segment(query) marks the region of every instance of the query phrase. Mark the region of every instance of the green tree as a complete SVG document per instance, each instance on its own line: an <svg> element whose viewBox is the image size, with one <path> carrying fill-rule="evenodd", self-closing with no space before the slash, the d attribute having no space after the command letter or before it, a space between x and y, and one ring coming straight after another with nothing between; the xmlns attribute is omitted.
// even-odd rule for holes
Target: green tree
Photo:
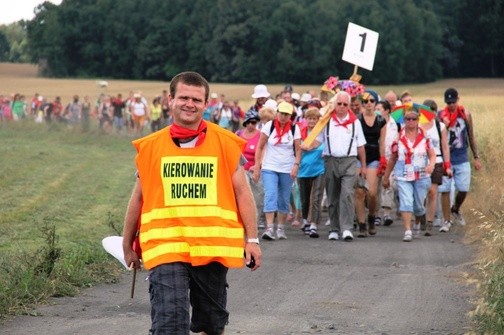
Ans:
<svg viewBox="0 0 504 335"><path fill-rule="evenodd" d="M16 62L27 63L30 59L27 48L27 43L28 43L26 31L26 21L22 20L17 22L7 25L0 26L0 31L4 33L8 41L10 46L10 50L8 54L7 61L12 62Z"/></svg>
<svg viewBox="0 0 504 335"><path fill-rule="evenodd" d="M36 7L36 17L27 24L27 46L31 61L47 63L46 74L60 76L102 77L169 80L175 74L183 70L196 70L214 82L283 83L321 83L331 74L347 79L352 73L355 66L341 60L348 24L352 22L380 33L373 72L359 68L366 84L394 84L431 81L446 76L477 75L502 75L504 65L503 29L503 0L447 0L442 2L431 0L384 0L379 2L319 0L259 0L252 2L225 0L174 0L168 1L146 0L65 0L59 7L47 2ZM25 44L11 44L11 50L21 50Z"/></svg>
<svg viewBox="0 0 504 335"><path fill-rule="evenodd" d="M504 0L483 0L479 1L471 0L467 0L464 4L457 22L460 35L464 37L464 41L463 52L460 57L460 67L464 69L464 75L479 77L488 76L493 77L504 76L504 38L504 24L503 20L504 14Z"/></svg>
<svg viewBox="0 0 504 335"><path fill-rule="evenodd" d="M62 30L58 21L58 6L46 1L35 8L36 17L28 23L27 27L28 41L28 46L32 61L36 63L41 62L47 62L47 67L41 70L43 74L48 75L64 76L68 74L67 67L65 63L67 58L65 55L66 47L62 42L61 36Z"/></svg>
<svg viewBox="0 0 504 335"><path fill-rule="evenodd" d="M5 34L5 33L0 30L0 61L7 61L9 56L10 48L10 44Z"/></svg>

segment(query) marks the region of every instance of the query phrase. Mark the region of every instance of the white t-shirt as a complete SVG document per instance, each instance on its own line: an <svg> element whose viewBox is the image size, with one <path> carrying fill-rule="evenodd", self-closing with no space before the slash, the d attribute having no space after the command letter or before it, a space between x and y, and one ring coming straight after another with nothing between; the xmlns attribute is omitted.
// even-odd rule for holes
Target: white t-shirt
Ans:
<svg viewBox="0 0 504 335"><path fill-rule="evenodd" d="M275 129L271 132L271 129L273 121L269 121L261 128L261 133L265 134L269 138L265 146L265 150L262 162L262 169L269 170L281 173L290 173L295 162L294 140L301 139L301 133L299 127L295 125L294 137L290 128L282 137L280 143L276 144L279 139L275 137L277 133Z"/></svg>
<svg viewBox="0 0 504 335"><path fill-rule="evenodd" d="M317 137L318 142L324 143L324 147L323 156L343 157L358 156L357 147L363 146L367 143L363 133L361 122L357 118L354 122L355 125L353 141L352 140L352 124L348 124L346 127L337 125L335 121L331 118L327 125ZM342 123L349 119L349 114L347 116L339 121ZM327 127L329 127L329 142L327 138ZM351 144L350 154L347 152Z"/></svg>
<svg viewBox="0 0 504 335"><path fill-rule="evenodd" d="M429 139L430 141L431 149L432 147L435 151L436 155L436 163L441 163L443 162L443 158L441 152L441 141L436 125L434 120L433 126L429 129L424 131L425 137ZM440 121L440 131L442 132L446 127L444 123Z"/></svg>
<svg viewBox="0 0 504 335"><path fill-rule="evenodd" d="M398 126L395 120L391 117L390 116L389 120L386 125L385 147L385 156L387 160L390 158L391 154L391 147L394 142L397 141L399 131Z"/></svg>
<svg viewBox="0 0 504 335"><path fill-rule="evenodd" d="M131 105L133 110L133 114L137 116L144 116L146 113L146 105L142 102L133 102Z"/></svg>

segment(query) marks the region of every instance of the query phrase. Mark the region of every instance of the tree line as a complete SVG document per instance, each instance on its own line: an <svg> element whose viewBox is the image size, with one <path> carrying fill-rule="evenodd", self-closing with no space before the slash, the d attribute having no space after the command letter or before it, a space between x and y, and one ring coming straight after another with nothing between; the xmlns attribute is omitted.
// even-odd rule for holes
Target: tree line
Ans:
<svg viewBox="0 0 504 335"><path fill-rule="evenodd" d="M44 75L58 77L97 77L135 79L170 80L177 72L190 69L201 73L212 82L257 83L277 83L281 82L311 84L320 83L332 74L346 79L353 71L353 65L341 60L348 23L352 22L380 33L373 71L358 69L368 84L395 84L428 82L443 78L464 77L503 77L504 70L504 0L390 0L372 1L358 0L348 1L326 0L257 0L253 1L215 0L172 0L168 1L148 0L65 0L59 6L46 2L38 6L33 20L24 23L27 40L27 52L31 62L43 64Z"/></svg>

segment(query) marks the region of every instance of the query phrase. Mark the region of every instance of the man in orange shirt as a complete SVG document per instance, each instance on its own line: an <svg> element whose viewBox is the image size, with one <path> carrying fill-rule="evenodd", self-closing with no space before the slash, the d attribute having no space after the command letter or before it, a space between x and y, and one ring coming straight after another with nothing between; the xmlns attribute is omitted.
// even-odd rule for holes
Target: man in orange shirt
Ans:
<svg viewBox="0 0 504 335"><path fill-rule="evenodd" d="M203 113L208 103L209 85L202 76L194 72L184 72L175 76L170 83L169 107L173 114L173 125L133 142L138 153L136 159L138 178L129 203L125 219L123 247L126 263L139 269L140 265L138 257L132 246L137 230L137 219L141 217L140 237L143 265L149 272L151 302L152 334L187 334L191 332L210 334L222 334L230 313L226 309L228 268L242 267L244 262L254 271L261 265L261 252L257 238L256 217L254 199L245 175L242 152L245 142L236 135L202 119ZM193 306L190 320L189 305Z"/></svg>

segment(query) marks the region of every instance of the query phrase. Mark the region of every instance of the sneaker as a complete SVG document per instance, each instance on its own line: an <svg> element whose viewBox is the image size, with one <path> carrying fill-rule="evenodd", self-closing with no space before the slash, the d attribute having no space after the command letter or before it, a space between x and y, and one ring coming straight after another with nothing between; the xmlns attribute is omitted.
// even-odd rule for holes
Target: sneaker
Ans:
<svg viewBox="0 0 504 335"><path fill-rule="evenodd" d="M325 226L330 226L331 222L330 224L330 219L329 219L325 222Z"/></svg>
<svg viewBox="0 0 504 335"><path fill-rule="evenodd" d="M318 232L316 228L310 228L309 233L309 237L312 238L319 238L319 236Z"/></svg>
<svg viewBox="0 0 504 335"><path fill-rule="evenodd" d="M357 236L357 237L362 238L363 238L367 237L368 233L366 224L364 223L359 223L359 232Z"/></svg>
<svg viewBox="0 0 504 335"><path fill-rule="evenodd" d="M267 240L276 240L275 235L273 231L273 228L267 228L262 235L262 239Z"/></svg>
<svg viewBox="0 0 504 335"><path fill-rule="evenodd" d="M378 216L376 216L374 222L375 226L380 226L382 223L382 218Z"/></svg>
<svg viewBox="0 0 504 335"><path fill-rule="evenodd" d="M343 240L348 242L353 241L353 235L351 231L349 230L345 230L342 235L342 238Z"/></svg>
<svg viewBox="0 0 504 335"><path fill-rule="evenodd" d="M433 222L431 221L427 221L426 226L426 230L424 234L426 236L432 236Z"/></svg>
<svg viewBox="0 0 504 335"><path fill-rule="evenodd" d="M453 207L451 210L451 213L454 219L454 222L459 225L464 226L466 224L465 221L465 220L460 212L461 211L454 211Z"/></svg>
<svg viewBox="0 0 504 335"><path fill-rule="evenodd" d="M423 216L420 216L420 220L419 221L420 225L420 229L421 231L425 231L426 229L426 219L425 215L421 215Z"/></svg>
<svg viewBox="0 0 504 335"><path fill-rule="evenodd" d="M285 235L285 230L283 229L277 229L277 236L279 240L286 240L287 238L286 233Z"/></svg>
<svg viewBox="0 0 504 335"><path fill-rule="evenodd" d="M416 224L413 224L412 232L413 234L413 238L415 238L415 239L420 237L420 232L421 226L422 225L414 223Z"/></svg>
<svg viewBox="0 0 504 335"><path fill-rule="evenodd" d="M438 230L441 232L449 232L449 231L451 227L451 222L449 221L445 221L441 228Z"/></svg>
<svg viewBox="0 0 504 335"><path fill-rule="evenodd" d="M412 231L413 237L413 238L417 239L420 238L420 229L415 229L414 227Z"/></svg>
<svg viewBox="0 0 504 335"><path fill-rule="evenodd" d="M328 238L330 240L338 240L339 238L339 237L338 233L333 231L334 232L330 232Z"/></svg>
<svg viewBox="0 0 504 335"><path fill-rule="evenodd" d="M265 227L265 223L262 221L260 221L258 225L258 229L264 229Z"/></svg>
<svg viewBox="0 0 504 335"><path fill-rule="evenodd" d="M305 224L301 229L304 233L305 235L309 235L310 233L310 224Z"/></svg>
<svg viewBox="0 0 504 335"><path fill-rule="evenodd" d="M384 226L389 226L393 223L393 219L389 216L385 216L384 219Z"/></svg>
<svg viewBox="0 0 504 335"><path fill-rule="evenodd" d="M413 238L412 233L412 231L410 230L406 230L408 231L405 231L403 239L404 242L411 242Z"/></svg>
<svg viewBox="0 0 504 335"><path fill-rule="evenodd" d="M301 223L296 219L294 219L294 222L293 220L291 224L293 227L297 227L301 225Z"/></svg>
<svg viewBox="0 0 504 335"><path fill-rule="evenodd" d="M436 227L441 227L443 222L441 218L435 218L434 223L433 221L433 226Z"/></svg>
<svg viewBox="0 0 504 335"><path fill-rule="evenodd" d="M376 222L376 218L372 216L368 216L368 231L369 235L376 235L376 228L375 224ZM381 222L381 217L380 220Z"/></svg>

